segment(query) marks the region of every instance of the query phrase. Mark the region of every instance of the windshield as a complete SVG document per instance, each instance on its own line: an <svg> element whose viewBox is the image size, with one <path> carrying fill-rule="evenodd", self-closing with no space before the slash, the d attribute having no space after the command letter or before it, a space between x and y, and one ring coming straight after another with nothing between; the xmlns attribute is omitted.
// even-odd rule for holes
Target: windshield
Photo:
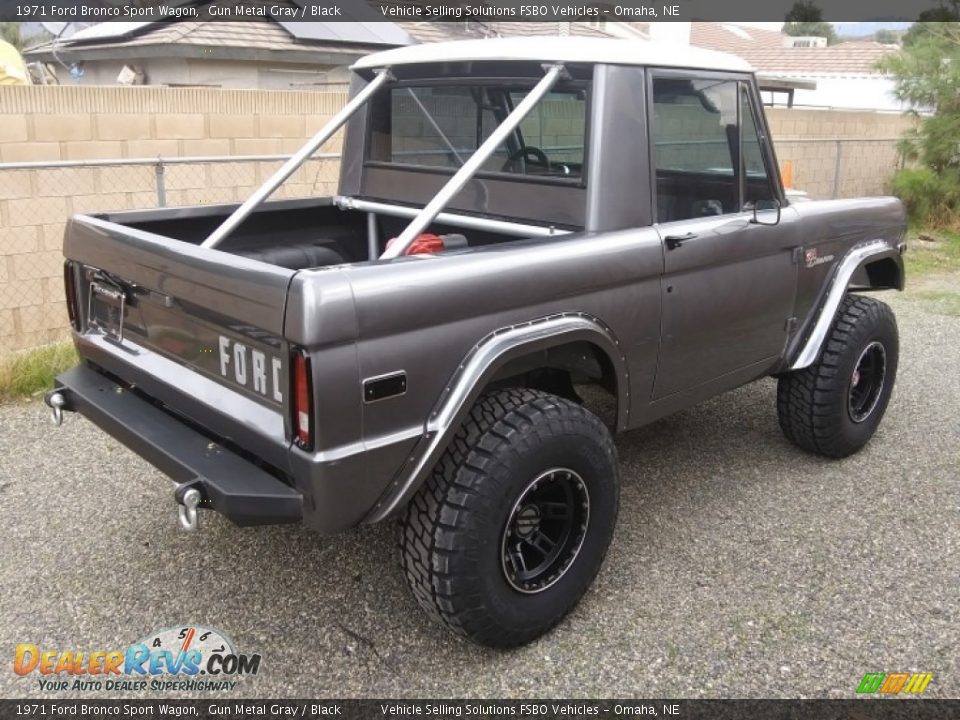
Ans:
<svg viewBox="0 0 960 720"><path fill-rule="evenodd" d="M453 172L469 158L525 95L528 89L509 85L439 84L391 88L380 95L374 105L369 161L449 170ZM481 172L573 179L579 180L583 174L585 146L587 92L585 88L560 88L548 93L482 167Z"/></svg>

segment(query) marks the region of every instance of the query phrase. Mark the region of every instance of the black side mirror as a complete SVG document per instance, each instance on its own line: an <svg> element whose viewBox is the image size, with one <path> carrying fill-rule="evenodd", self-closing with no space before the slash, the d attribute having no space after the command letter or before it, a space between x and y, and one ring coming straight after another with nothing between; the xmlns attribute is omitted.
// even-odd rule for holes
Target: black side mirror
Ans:
<svg viewBox="0 0 960 720"><path fill-rule="evenodd" d="M752 210L753 214L750 222L754 224L774 226L779 224L781 217L781 203L777 198L770 200L761 200L752 204Z"/></svg>

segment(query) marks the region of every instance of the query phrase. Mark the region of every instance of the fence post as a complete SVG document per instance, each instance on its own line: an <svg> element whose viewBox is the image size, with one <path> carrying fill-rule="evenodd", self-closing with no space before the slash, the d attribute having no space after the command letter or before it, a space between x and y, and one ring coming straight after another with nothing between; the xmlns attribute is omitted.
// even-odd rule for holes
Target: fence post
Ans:
<svg viewBox="0 0 960 720"><path fill-rule="evenodd" d="M841 157L842 141L839 139L834 140L836 148L833 184L832 198L835 199L838 197L840 177L841 167Z"/></svg>
<svg viewBox="0 0 960 720"><path fill-rule="evenodd" d="M156 194L157 196L157 206L161 208L166 207L165 171L165 168L162 159L158 158L155 168Z"/></svg>

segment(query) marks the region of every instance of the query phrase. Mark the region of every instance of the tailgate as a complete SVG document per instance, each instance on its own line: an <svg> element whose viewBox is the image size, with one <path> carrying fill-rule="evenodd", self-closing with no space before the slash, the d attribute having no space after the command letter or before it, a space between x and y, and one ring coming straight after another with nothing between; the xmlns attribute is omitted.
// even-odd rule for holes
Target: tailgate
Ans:
<svg viewBox="0 0 960 720"><path fill-rule="evenodd" d="M64 247L77 301L77 345L83 356L215 434L248 449L281 468L286 470L286 427L284 407L289 349L282 338L287 290L295 271L175 240L92 217L76 215L68 224Z"/></svg>

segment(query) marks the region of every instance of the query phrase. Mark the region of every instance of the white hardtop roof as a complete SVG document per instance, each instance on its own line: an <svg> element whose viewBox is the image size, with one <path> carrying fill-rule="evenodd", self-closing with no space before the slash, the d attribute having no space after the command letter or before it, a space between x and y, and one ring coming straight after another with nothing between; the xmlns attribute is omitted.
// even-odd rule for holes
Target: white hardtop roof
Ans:
<svg viewBox="0 0 960 720"><path fill-rule="evenodd" d="M468 61L527 61L638 65L729 71L752 72L752 67L740 57L726 53L683 45L639 40L572 37L538 37L495 38L411 45L372 54L360 59L352 67L357 70L409 64Z"/></svg>

